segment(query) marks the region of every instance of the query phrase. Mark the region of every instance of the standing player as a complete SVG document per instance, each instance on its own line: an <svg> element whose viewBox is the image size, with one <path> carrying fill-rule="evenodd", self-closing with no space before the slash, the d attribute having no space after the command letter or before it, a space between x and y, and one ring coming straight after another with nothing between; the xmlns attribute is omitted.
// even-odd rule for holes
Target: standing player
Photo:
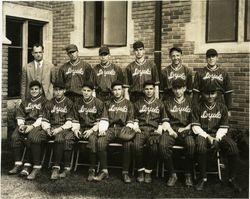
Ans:
<svg viewBox="0 0 250 199"><path fill-rule="evenodd" d="M175 79L180 78L184 80L185 80L186 90L185 92L189 94L193 93L192 92L192 71L187 67L182 64L182 51L180 48L174 47L172 48L171 48L169 52L169 56L172 62L171 65L168 66L162 70L163 98L163 99L167 99L168 97L172 97L174 96L172 90L172 83Z"/></svg>
<svg viewBox="0 0 250 199"><path fill-rule="evenodd" d="M100 181L108 177L107 162L107 147L109 143L115 140L120 141L123 145L123 169L122 173L124 182L128 183L132 182L129 176L129 170L131 155L131 140L129 140L130 134L133 134L133 107L132 103L123 97L123 83L117 80L113 82L111 87L114 97L112 100L106 102L102 118L99 125L99 137L97 142L98 150L98 154L100 161L101 172L96 176L95 180ZM124 134L124 137L121 137L121 132L126 129L127 133Z"/></svg>
<svg viewBox="0 0 250 199"><path fill-rule="evenodd" d="M208 83L209 82L211 82L216 85L217 90L218 94L217 99L218 97L219 102L224 103L227 107L229 111L228 114L231 115L230 111L232 108L232 92L233 92L231 83L230 78L227 72L217 65L218 58L218 54L216 50L214 49L208 49L206 53L207 66L196 72L194 80L193 96L193 100L195 104L197 104L201 97L201 92Z"/></svg>
<svg viewBox="0 0 250 199"><path fill-rule="evenodd" d="M88 181L93 181L93 180L95 176L96 154L97 149L96 148L97 139L99 122L101 115L103 111L104 105L102 101L94 97L93 96L94 85L90 82L85 82L83 85L82 91L83 95L83 98L78 100L75 104L74 107L74 114L72 126L72 130L78 139L82 139L87 140L89 142L87 146L89 149L89 154L90 166L89 170Z"/></svg>
<svg viewBox="0 0 250 199"><path fill-rule="evenodd" d="M67 96L73 102L75 102L77 98L82 98L82 94L81 92L82 86L85 81L89 81L93 82L94 80L94 75L93 70L89 64L79 59L78 54L78 49L76 45L72 44L69 44L65 49L70 60L60 67L58 74L58 81L63 83L65 85L66 91L65 96Z"/></svg>
<svg viewBox="0 0 250 199"><path fill-rule="evenodd" d="M109 100L111 96L112 98L111 85L113 81L118 80L124 83L124 76L121 68L116 65L115 64L110 62L110 51L108 47L104 46L99 49L99 51L100 63L95 66L94 69L96 80L95 86L96 96L103 101Z"/></svg>
<svg viewBox="0 0 250 199"><path fill-rule="evenodd" d="M138 174L137 181L142 182L151 183L152 181L151 175L152 169L157 157L158 153L158 145L160 136L162 133L162 124L167 121L167 117L164 106L163 102L160 100L155 98L155 82L151 80L145 81L143 85L145 97L140 99L134 104L135 110L135 121L134 128L137 133L133 143L133 145L136 161L136 166L138 170ZM146 166L144 169L143 160L143 150L146 143L148 151L146 158ZM145 178L144 175L144 170L145 172Z"/></svg>
<svg viewBox="0 0 250 199"><path fill-rule="evenodd" d="M167 164L167 166L170 176L167 183L167 186L174 186L177 179L176 172L175 174L172 156L173 153L171 149L175 143L178 145L184 145L185 149L186 158L185 159L185 186L193 186L191 175L192 168L193 164L193 157L195 149L195 143L194 139L192 135L191 126L191 101L189 97L184 95L186 88L186 82L183 78L178 78L172 81L172 90L175 97L169 97L167 101L165 101L165 106L167 114L169 119L169 123L167 125L166 130L163 126L163 129L167 131L163 133L160 139L159 149L163 157Z"/></svg>
<svg viewBox="0 0 250 199"><path fill-rule="evenodd" d="M42 95L42 88L41 83L35 80L30 82L29 87L29 91L32 98L26 100L22 102L17 110L16 118L17 120L17 126L11 137L11 143L13 150L15 164L14 168L9 171L9 174L15 174L19 173L22 167L23 163L21 160L22 147L24 143L25 139L27 139L27 151L26 155L28 159L24 165L24 167L20 174L23 176L28 176L31 171L30 147L29 142L30 133L40 128L41 122L42 120L41 115L41 111L44 104L46 100Z"/></svg>
<svg viewBox="0 0 250 199"><path fill-rule="evenodd" d="M236 191L240 191L240 187L236 184L235 179L236 172L238 161L238 149L236 144L227 134L229 126L228 123L228 117L227 108L223 103L216 102L217 92L217 85L214 84L214 82L211 82L204 86L203 91L202 89L203 99L198 106L194 106L192 112L192 129L195 134L197 134L196 141L197 160L200 168L200 172L201 178L196 187L197 190L203 190L205 185L207 181L206 171L207 159L206 155L209 147L218 148L226 155L228 160L229 178L229 185L235 189Z"/></svg>
<svg viewBox="0 0 250 199"><path fill-rule="evenodd" d="M128 96L128 91L129 93L129 97L131 102L135 102L138 99L144 96L143 91L143 83L148 80L152 80L155 84L155 97L159 99L159 83L160 85L158 72L156 66L153 62L150 61L145 59L145 51L143 42L139 41L136 41L133 45L134 52L135 56L135 60L126 67L125 75L126 79L125 90L125 96Z"/></svg>

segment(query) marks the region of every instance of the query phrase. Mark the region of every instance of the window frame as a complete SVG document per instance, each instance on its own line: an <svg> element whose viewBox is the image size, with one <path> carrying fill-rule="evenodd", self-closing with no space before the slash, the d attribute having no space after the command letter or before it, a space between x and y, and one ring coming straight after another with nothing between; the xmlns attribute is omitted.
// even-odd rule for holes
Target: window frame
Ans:
<svg viewBox="0 0 250 199"><path fill-rule="evenodd" d="M248 41L246 42L250 41L250 35L249 38L246 37L248 37L247 32L247 23L250 23L250 21L248 21L248 15L250 15L249 11L248 13L248 8L249 4L248 6L249 1L247 0L245 0L245 21L244 25L245 23L244 30L245 28L244 33L244 41ZM248 30L250 31L250 29ZM250 32L248 33L250 34Z"/></svg>

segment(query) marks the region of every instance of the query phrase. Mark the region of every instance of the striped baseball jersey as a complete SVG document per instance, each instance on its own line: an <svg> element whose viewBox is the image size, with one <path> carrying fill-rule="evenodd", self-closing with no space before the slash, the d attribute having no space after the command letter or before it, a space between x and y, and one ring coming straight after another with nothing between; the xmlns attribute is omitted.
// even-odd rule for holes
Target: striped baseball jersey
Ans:
<svg viewBox="0 0 250 199"><path fill-rule="evenodd" d="M161 100L154 98L150 101L145 100L147 99L141 98L143 99L139 99L134 105L135 115L135 122L138 122L140 127L151 127L158 128L158 125L163 123L164 121L168 121L168 119L163 102Z"/></svg>
<svg viewBox="0 0 250 199"><path fill-rule="evenodd" d="M180 67L175 68L171 65L168 66L162 70L162 86L164 91L167 92L172 89L172 82L177 79L180 78L186 81L187 92L190 93L192 92L192 86L193 88L192 81L192 70L187 67L183 65L178 66Z"/></svg>
<svg viewBox="0 0 250 199"><path fill-rule="evenodd" d="M227 107L223 104L218 102L214 103L215 104L211 106L207 106L204 102L201 102L198 106L194 106L192 110L192 126L196 125L201 127L206 133L216 133L219 128L229 128L228 119L228 112Z"/></svg>
<svg viewBox="0 0 250 199"><path fill-rule="evenodd" d="M216 69L212 70L207 66L197 71L194 78L194 85L193 89L194 93L201 93L204 88L208 84L212 82L222 94L229 94L233 92L232 86L228 73L222 69L223 68L217 66ZM231 109L232 105L232 99L225 99L228 109ZM219 101L223 103L224 103L224 99L222 98L223 101ZM231 98L232 98L231 94L230 97Z"/></svg>
<svg viewBox="0 0 250 199"><path fill-rule="evenodd" d="M73 64L69 61L62 66L60 68L58 74L58 81L63 82L65 85L66 91L68 91L79 94L83 94L81 92L82 86L85 81L89 81L94 82L94 75L92 67L86 62L82 61L83 60L79 60L75 63Z"/></svg>
<svg viewBox="0 0 250 199"><path fill-rule="evenodd" d="M46 103L44 109L43 113L43 117L42 121L48 123L53 127L54 126L60 126L65 124L65 122L70 121L72 121L72 112L73 102L69 99L66 97L64 97L59 101L55 98L52 99Z"/></svg>
<svg viewBox="0 0 250 199"><path fill-rule="evenodd" d="M143 63L139 63L136 61L134 61L131 63L126 67L125 76L125 87L128 87L130 92L135 92L133 91L142 92L143 90L143 83L148 80L153 80L157 86L158 84L159 86L159 77L157 69L155 64L151 61L145 59Z"/></svg>
<svg viewBox="0 0 250 199"><path fill-rule="evenodd" d="M118 101L115 99L110 100L106 102L105 103L104 112L103 110L102 120L110 121L109 122L109 126L112 127L113 125L124 126L128 123L133 123L134 119L134 111L133 106L131 102L124 98L122 98L122 99Z"/></svg>
<svg viewBox="0 0 250 199"><path fill-rule="evenodd" d="M101 64L97 64L94 68L94 69L96 80L95 84L97 93L98 92L111 92L111 84L116 80L120 80L118 81L124 82L124 75L121 68L116 65L112 63L108 63L108 64L104 66Z"/></svg>
<svg viewBox="0 0 250 199"><path fill-rule="evenodd" d="M43 107L46 102L47 101L45 97L41 95L39 95L39 96L22 101L19 107L17 108L16 117L17 120L24 121L21 123L26 123L31 124L31 123L36 121L38 118L42 116L42 112Z"/></svg>
<svg viewBox="0 0 250 199"><path fill-rule="evenodd" d="M73 109L74 109L73 123L79 123L81 128L86 128L93 127L97 121L99 121L101 117L101 115L103 111L104 105L102 101L97 98L92 97L92 99L88 101L85 101L83 98L78 100L74 105Z"/></svg>
<svg viewBox="0 0 250 199"><path fill-rule="evenodd" d="M191 99L187 96L180 102L178 102L175 98L171 98L165 101L164 100L165 107L169 121L170 124L173 129L176 130L181 127L185 127L191 123Z"/></svg>

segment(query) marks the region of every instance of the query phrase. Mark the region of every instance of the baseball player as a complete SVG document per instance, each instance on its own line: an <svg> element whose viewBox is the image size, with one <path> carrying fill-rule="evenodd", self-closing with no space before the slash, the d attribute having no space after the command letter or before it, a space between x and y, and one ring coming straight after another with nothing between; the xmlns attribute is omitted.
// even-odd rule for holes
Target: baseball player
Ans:
<svg viewBox="0 0 250 199"><path fill-rule="evenodd" d="M94 82L94 75L92 67L86 62L79 59L78 54L78 49L76 45L72 44L69 44L65 49L70 60L67 62L62 66L60 68L58 72L58 81L63 83L65 85L66 91L65 96L67 96L73 102L75 102L77 98L82 98L82 94L81 91L84 81L89 81Z"/></svg>
<svg viewBox="0 0 250 199"><path fill-rule="evenodd" d="M161 137L160 136L159 150L162 156L166 163L170 176L167 182L167 186L174 186L177 180L177 177L174 168L172 157L172 152L171 147L176 144L176 145L180 145L185 147L185 156L186 154L185 163L186 168L185 173L185 185L189 187L189 186L193 186L191 175L192 168L193 164L193 157L195 149L195 143L194 139L192 135L191 126L191 101L189 96L185 96L186 86L186 79L178 78L172 81L172 91L175 97L169 97L168 100L164 101L165 106L168 117L168 123L166 129L163 127L164 131Z"/></svg>
<svg viewBox="0 0 250 199"><path fill-rule="evenodd" d="M123 97L123 83L117 80L111 84L112 91L114 98L110 100L105 103L104 111L99 125L99 137L97 143L98 151L98 155L100 162L101 171L95 178L96 181L100 181L108 177L107 162L107 147L109 143L115 140L123 144L123 169L122 173L123 177L123 180L126 184L131 182L129 175L129 170L131 155L131 146L132 140L128 136L133 133L133 107L132 103ZM125 128L126 132L122 138L120 133L122 133Z"/></svg>
<svg viewBox="0 0 250 199"><path fill-rule="evenodd" d="M133 45L134 52L135 56L135 60L126 67L125 76L125 94L126 98L130 98L130 102L134 102L139 98L140 98L144 96L143 91L143 83L148 80L153 80L155 83L155 90L156 88L155 94L156 98L159 98L159 83L160 85L158 72L156 66L153 62L150 61L145 59L145 51L143 42L139 41L136 41Z"/></svg>
<svg viewBox="0 0 250 199"><path fill-rule="evenodd" d="M163 123L167 121L167 117L163 102L160 100L155 98L155 82L151 80L147 80L149 81L145 81L143 85L145 97L140 99L134 104L135 114L135 120L134 129L137 133L134 140L133 144L133 148L136 160L136 166L138 170L138 174L137 181L142 182L151 183L152 181L151 175L152 169L157 157L158 153L158 148L159 138L162 133L162 127ZM144 169L143 160L143 150L145 143L148 150L147 156L145 157L146 161L146 166ZM144 170L145 172L145 178L144 175Z"/></svg>
<svg viewBox="0 0 250 199"><path fill-rule="evenodd" d="M32 142L34 146L32 153L35 154L40 154L41 148L41 142L47 140L48 137L54 140L54 165L52 168L51 180L55 180L60 177L62 178L67 176L70 172L70 158L72 154L73 146L75 138L74 134L71 130L72 126L72 110L73 104L71 100L64 96L65 91L65 85L57 81L54 85L54 98L45 104L42 121L42 130L35 133L37 134L33 136ZM59 176L60 166L63 158L64 162L64 169L63 171ZM38 160L35 158L34 163L35 165L38 164Z"/></svg>
<svg viewBox="0 0 250 199"><path fill-rule="evenodd" d="M109 100L111 96L112 98L111 85L113 81L118 80L124 83L124 75L121 68L116 65L115 64L110 62L110 51L108 47L104 46L99 49L99 53L100 63L95 66L94 69L96 79L95 86L96 96L103 101Z"/></svg>
<svg viewBox="0 0 250 199"><path fill-rule="evenodd" d="M13 133L11 137L11 143L13 150L15 165L8 173L11 174L17 174L21 171L20 175L27 177L30 173L32 169L29 138L31 133L40 127L42 118L41 117L41 111L43 106L47 99L42 95L42 88L41 83L35 80L30 82L29 87L29 91L32 98L22 101L17 110L16 116L17 122L17 126ZM22 148L25 142L27 139L27 150L26 155L27 159L23 168L23 163L21 160ZM23 170L21 172L22 166Z"/></svg>
<svg viewBox="0 0 250 199"><path fill-rule="evenodd" d="M205 88L203 87L208 84L208 82L212 81L216 86L218 95L217 97L220 103L225 103L229 111L228 113L230 117L231 113L230 111L232 108L232 92L233 92L230 78L227 72L223 70L220 66L217 65L218 58L218 54L216 50L214 49L208 49L206 53L207 66L196 72L194 80L193 95L193 100L196 105L200 99L201 95L201 91Z"/></svg>
<svg viewBox="0 0 250 199"><path fill-rule="evenodd" d="M192 70L182 64L182 51L181 49L177 47L172 47L169 52L169 56L172 62L171 65L168 66L162 70L162 80L163 94L163 98L164 100L168 98L168 97L172 98L174 96L172 90L172 83L175 79L180 78L184 80L185 80L186 89L185 93L190 94L192 93Z"/></svg>
<svg viewBox="0 0 250 199"><path fill-rule="evenodd" d="M196 140L196 148L198 164L200 169L200 173L201 177L196 186L196 190L202 191L207 181L206 170L206 164L207 159L206 155L209 147L213 148L216 150L221 150L226 156L228 160L229 179L228 181L230 186L234 188L236 191L240 191L240 188L235 181L235 177L238 161L238 151L237 144L227 134L229 127L228 122L228 118L227 107L223 104L216 101L218 87L214 81L212 81L205 85L202 91L203 99L199 105L193 107L192 112L192 128L193 132L197 135Z"/></svg>
<svg viewBox="0 0 250 199"><path fill-rule="evenodd" d="M88 181L93 181L93 180L95 176L96 154L97 149L96 148L99 121L101 117L102 112L103 112L104 105L102 101L97 98L93 97L93 93L94 87L93 83L89 82L85 82L82 89L83 97L76 102L74 106L74 115L72 123L72 130L77 138L80 139L88 140L89 144L88 142L87 148L89 148L89 154L90 166L89 170Z"/></svg>

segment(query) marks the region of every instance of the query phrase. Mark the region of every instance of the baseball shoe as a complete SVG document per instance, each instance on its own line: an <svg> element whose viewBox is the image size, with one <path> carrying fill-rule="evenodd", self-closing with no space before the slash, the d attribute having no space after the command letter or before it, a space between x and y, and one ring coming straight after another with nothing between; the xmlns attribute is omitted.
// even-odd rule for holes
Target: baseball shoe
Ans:
<svg viewBox="0 0 250 199"><path fill-rule="evenodd" d="M137 181L140 183L144 182L144 171L139 171L138 174Z"/></svg>
<svg viewBox="0 0 250 199"><path fill-rule="evenodd" d="M52 171L51 178L49 179L53 180L57 180L59 177L59 170L61 169L57 168L53 168Z"/></svg>
<svg viewBox="0 0 250 199"><path fill-rule="evenodd" d="M167 182L167 186L169 187L173 187L175 184L178 178L177 178L176 174L172 174L169 178Z"/></svg>
<svg viewBox="0 0 250 199"><path fill-rule="evenodd" d="M207 182L206 180L202 179L196 184L195 189L198 191L202 191L204 188Z"/></svg>
<svg viewBox="0 0 250 199"><path fill-rule="evenodd" d="M103 179L107 179L109 176L108 172L101 171L94 179L96 181L102 181Z"/></svg>
<svg viewBox="0 0 250 199"><path fill-rule="evenodd" d="M87 180L89 181L93 181L95 177L95 169L89 169L88 172L88 176Z"/></svg>
<svg viewBox="0 0 250 199"><path fill-rule="evenodd" d="M23 177L27 177L30 173L32 169L32 167L30 166L24 166L23 170L21 171L19 175Z"/></svg>
<svg viewBox="0 0 250 199"><path fill-rule="evenodd" d="M17 174L21 171L22 167L22 165L15 165L12 169L8 171L8 174L11 175Z"/></svg>
<svg viewBox="0 0 250 199"><path fill-rule="evenodd" d="M27 176L27 179L30 180L34 180L40 173L41 169L39 168L33 168L32 172Z"/></svg>
<svg viewBox="0 0 250 199"><path fill-rule="evenodd" d="M131 183L131 179L129 175L127 174L129 173L124 173L123 176L123 181L126 183Z"/></svg>
<svg viewBox="0 0 250 199"><path fill-rule="evenodd" d="M65 168L62 173L59 174L60 179L61 178L65 178L71 174L70 169Z"/></svg>
<svg viewBox="0 0 250 199"><path fill-rule="evenodd" d="M185 174L185 184L188 188L189 187L193 186L193 182L192 179L191 174L187 173L189 174Z"/></svg>
<svg viewBox="0 0 250 199"><path fill-rule="evenodd" d="M145 173L145 178L144 179L145 183L151 183L152 182L151 173Z"/></svg>
<svg viewBox="0 0 250 199"><path fill-rule="evenodd" d="M239 193L243 190L242 189L239 185L235 180L236 179L229 179L228 181L228 185L236 192Z"/></svg>

